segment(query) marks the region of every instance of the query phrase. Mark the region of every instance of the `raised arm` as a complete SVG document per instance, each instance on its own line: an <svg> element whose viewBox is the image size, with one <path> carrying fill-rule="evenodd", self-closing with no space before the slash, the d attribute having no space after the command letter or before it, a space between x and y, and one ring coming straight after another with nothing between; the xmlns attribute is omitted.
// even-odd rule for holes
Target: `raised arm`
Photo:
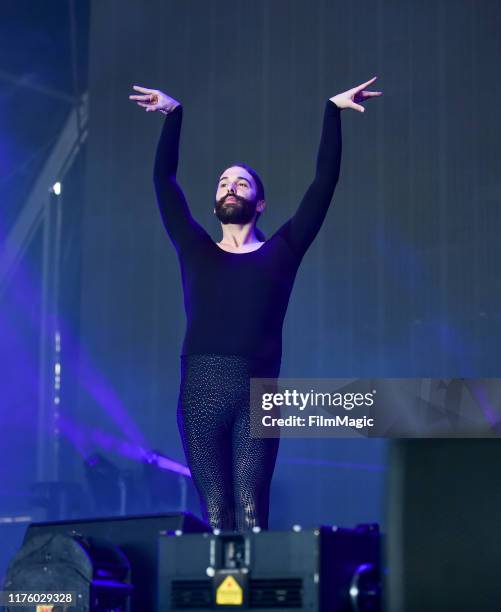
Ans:
<svg viewBox="0 0 501 612"><path fill-rule="evenodd" d="M377 76L361 85L329 99L325 108L321 138L318 152L315 176L302 199L296 212L277 232L282 234L292 248L299 256L303 256L315 238L323 223L339 178L342 148L342 138L340 112L344 108L352 108L364 113L365 108L358 103L372 96L381 95L382 92L373 92L363 91L364 87L374 82Z"/></svg>
<svg viewBox="0 0 501 612"><path fill-rule="evenodd" d="M190 241L199 237L204 231L192 217L185 196L176 179L178 161L179 143L183 110L180 103L161 91L142 87L134 86L135 90L142 95L130 95L130 99L135 101L148 112L158 111L166 115L156 152L153 177L159 207L164 225L174 245L179 249L189 245Z"/></svg>

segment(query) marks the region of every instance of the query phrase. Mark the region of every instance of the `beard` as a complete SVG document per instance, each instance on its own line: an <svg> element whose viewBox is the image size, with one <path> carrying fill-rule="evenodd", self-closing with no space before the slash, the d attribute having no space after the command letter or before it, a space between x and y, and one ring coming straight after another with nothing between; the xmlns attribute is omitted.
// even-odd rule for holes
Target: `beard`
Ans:
<svg viewBox="0 0 501 612"><path fill-rule="evenodd" d="M252 221L254 217L258 200L249 200L237 195L225 196L215 203L216 216L222 224L236 224L245 225ZM238 202L229 203L225 203L226 198L233 197Z"/></svg>

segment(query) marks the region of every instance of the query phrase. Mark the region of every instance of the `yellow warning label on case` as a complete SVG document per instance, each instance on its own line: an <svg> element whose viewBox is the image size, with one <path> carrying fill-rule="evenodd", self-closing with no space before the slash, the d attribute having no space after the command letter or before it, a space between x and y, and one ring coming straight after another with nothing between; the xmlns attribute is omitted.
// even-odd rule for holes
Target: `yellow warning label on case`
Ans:
<svg viewBox="0 0 501 612"><path fill-rule="evenodd" d="M229 575L222 582L216 590L216 605L243 605L243 590L233 576Z"/></svg>

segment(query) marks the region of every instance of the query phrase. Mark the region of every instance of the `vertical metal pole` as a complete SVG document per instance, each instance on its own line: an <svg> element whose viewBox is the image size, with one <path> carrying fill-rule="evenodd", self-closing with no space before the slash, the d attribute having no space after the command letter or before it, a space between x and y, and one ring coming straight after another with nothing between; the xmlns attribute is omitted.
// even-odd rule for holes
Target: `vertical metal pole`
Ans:
<svg viewBox="0 0 501 612"><path fill-rule="evenodd" d="M60 445L59 414L61 407L61 348L62 342L59 318L60 281L61 263L61 240L63 205L63 197L61 193L52 195L52 205L54 209L54 222L55 228L53 246L53 280L51 340L51 375L52 389L50 405L50 420L52 479L57 480L60 475ZM56 370L56 363L59 368Z"/></svg>
<svg viewBox="0 0 501 612"><path fill-rule="evenodd" d="M38 441L37 458L37 481L56 481L60 472L59 465L60 443L58 421L60 406L60 388L61 372L56 370L56 363L61 367L60 355L61 341L59 325L59 306L61 253L62 209L62 196L51 192L44 206L43 231L42 293L40 323L39 358L40 362L39 373Z"/></svg>

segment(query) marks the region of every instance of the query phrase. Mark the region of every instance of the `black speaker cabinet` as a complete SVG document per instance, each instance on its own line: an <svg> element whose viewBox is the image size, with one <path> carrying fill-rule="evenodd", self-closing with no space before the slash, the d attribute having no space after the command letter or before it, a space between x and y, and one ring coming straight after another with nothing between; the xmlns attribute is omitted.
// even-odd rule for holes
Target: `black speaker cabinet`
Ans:
<svg viewBox="0 0 501 612"><path fill-rule="evenodd" d="M16 593L33 593L34 597L31 603L23 601L23 606L31 611L70 609L74 612L129 612L132 588L130 582L130 563L120 548L107 541L90 537L72 536L46 532L29 538L11 561L3 588L12 595L6 596L4 612L17 612L20 603L16 605ZM42 593L53 593L59 600L54 602L44 599Z"/></svg>
<svg viewBox="0 0 501 612"><path fill-rule="evenodd" d="M315 612L375 612L380 610L379 565L379 532L375 524L349 529L324 527L303 530L298 528L286 532L262 531L239 534L230 532L178 535L161 534L159 544L159 611L182 610L193 612L220 608L259 609L263 612L291 609Z"/></svg>
<svg viewBox="0 0 501 612"><path fill-rule="evenodd" d="M131 607L132 612L154 611L156 607L158 543L159 532L176 532L191 533L207 531L208 525L189 513L173 513L171 514L145 515L66 521L32 523L27 530L24 542L37 535L48 533L56 533L106 539L122 549L131 565L131 581L133 588Z"/></svg>

